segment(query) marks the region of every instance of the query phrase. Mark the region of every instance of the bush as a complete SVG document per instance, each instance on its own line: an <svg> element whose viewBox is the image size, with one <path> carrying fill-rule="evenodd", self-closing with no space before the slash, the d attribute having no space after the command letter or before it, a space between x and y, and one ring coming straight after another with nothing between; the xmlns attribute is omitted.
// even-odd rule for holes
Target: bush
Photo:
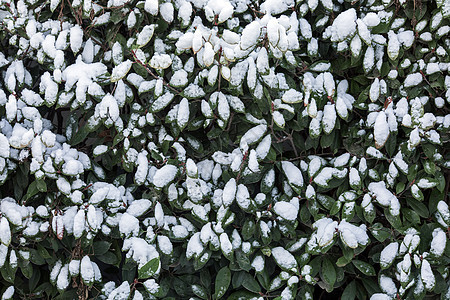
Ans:
<svg viewBox="0 0 450 300"><path fill-rule="evenodd" d="M449 193L450 171L450 75L450 1L375 0L347 1L239 0L148 0L72 1L0 0L0 258L2 299L86 299L90 298L109 299L309 299L326 297L332 299L450 299Z"/></svg>

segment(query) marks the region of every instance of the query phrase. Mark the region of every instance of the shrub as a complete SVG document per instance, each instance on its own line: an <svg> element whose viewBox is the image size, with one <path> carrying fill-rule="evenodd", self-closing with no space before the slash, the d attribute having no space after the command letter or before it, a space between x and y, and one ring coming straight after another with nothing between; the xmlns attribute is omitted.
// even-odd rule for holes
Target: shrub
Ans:
<svg viewBox="0 0 450 300"><path fill-rule="evenodd" d="M364 0L360 1L226 0L148 0L72 1L0 0L0 276L2 298L194 299L308 299L326 297L348 299L450 299L449 206L450 144L449 1Z"/></svg>

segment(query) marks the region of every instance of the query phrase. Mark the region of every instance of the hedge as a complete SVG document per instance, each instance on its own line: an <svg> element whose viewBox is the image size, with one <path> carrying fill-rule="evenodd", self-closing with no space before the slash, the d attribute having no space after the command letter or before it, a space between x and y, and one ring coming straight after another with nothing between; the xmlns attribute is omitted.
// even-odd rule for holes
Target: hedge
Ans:
<svg viewBox="0 0 450 300"><path fill-rule="evenodd" d="M278 299L450 299L450 223L449 200L450 170L450 0L265 0L97 0L0 0L0 293L3 299Z"/></svg>

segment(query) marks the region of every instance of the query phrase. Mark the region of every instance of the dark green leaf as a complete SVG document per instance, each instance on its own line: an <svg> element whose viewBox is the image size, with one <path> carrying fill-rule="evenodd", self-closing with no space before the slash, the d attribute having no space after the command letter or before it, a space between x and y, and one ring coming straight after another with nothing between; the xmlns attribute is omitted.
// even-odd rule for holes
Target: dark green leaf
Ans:
<svg viewBox="0 0 450 300"><path fill-rule="evenodd" d="M215 299L219 299L223 296L225 295L226 291L227 291L231 281L231 273L229 268L227 267L222 267L217 274L215 281L215 292L214 297Z"/></svg>

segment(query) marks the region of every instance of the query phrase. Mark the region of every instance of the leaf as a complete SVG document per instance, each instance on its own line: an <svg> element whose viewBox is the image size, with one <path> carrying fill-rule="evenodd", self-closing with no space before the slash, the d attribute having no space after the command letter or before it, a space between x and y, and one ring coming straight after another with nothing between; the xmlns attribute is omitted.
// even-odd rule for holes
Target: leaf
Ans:
<svg viewBox="0 0 450 300"><path fill-rule="evenodd" d="M208 299L208 295L207 291L203 286L196 284L195 284L191 286L192 290L192 291L194 294L202 299Z"/></svg>
<svg viewBox="0 0 450 300"><path fill-rule="evenodd" d="M423 218L428 218L429 214L429 212L427 208L423 203L411 198L409 198L407 202L410 207L419 215Z"/></svg>
<svg viewBox="0 0 450 300"><path fill-rule="evenodd" d="M333 287L335 282L336 282L336 271L334 267L332 262L329 259L325 258L322 262L322 267L321 271L323 278L323 279L329 286Z"/></svg>
<svg viewBox="0 0 450 300"><path fill-rule="evenodd" d="M253 299L254 297L258 296L258 294L252 293L248 291L242 290L232 293L227 299L228 300L234 300L249 299Z"/></svg>
<svg viewBox="0 0 450 300"><path fill-rule="evenodd" d="M230 284L231 280L231 272L229 268L227 267L222 267L217 274L215 281L215 292L214 297L215 299L219 299L223 296L224 296Z"/></svg>
<svg viewBox="0 0 450 300"><path fill-rule="evenodd" d="M85 140L87 136L90 132L90 130L87 125L83 126L74 134L70 140L70 144L73 146L74 146L80 143Z"/></svg>
<svg viewBox="0 0 450 300"><path fill-rule="evenodd" d="M94 255L99 256L105 254L109 249L111 245L111 243L107 241L96 241L98 242L94 242L93 245Z"/></svg>
<svg viewBox="0 0 450 300"><path fill-rule="evenodd" d="M356 284L354 280L349 284L347 285L342 294L341 299L342 300L351 300L355 299L356 295Z"/></svg>
<svg viewBox="0 0 450 300"><path fill-rule="evenodd" d="M148 278L152 276L157 272L159 268L160 262L159 258L153 258L145 264L145 265L138 269L138 277L139 279L143 279Z"/></svg>
<svg viewBox="0 0 450 300"><path fill-rule="evenodd" d="M36 185L37 189L41 192L47 192L47 185L45 181L43 180L36 180Z"/></svg>
<svg viewBox="0 0 450 300"><path fill-rule="evenodd" d="M242 284L247 290L257 293L261 291L261 288L255 278L254 278L248 273L244 273L243 277Z"/></svg>
<svg viewBox="0 0 450 300"><path fill-rule="evenodd" d="M370 276L376 276L376 274L375 270L372 265L366 262L359 260L353 260L352 262L355 267L365 275Z"/></svg>
<svg viewBox="0 0 450 300"><path fill-rule="evenodd" d="M109 251L101 255L99 255L95 257L101 261L106 264L115 265L118 263L118 259L116 255L113 252Z"/></svg>

